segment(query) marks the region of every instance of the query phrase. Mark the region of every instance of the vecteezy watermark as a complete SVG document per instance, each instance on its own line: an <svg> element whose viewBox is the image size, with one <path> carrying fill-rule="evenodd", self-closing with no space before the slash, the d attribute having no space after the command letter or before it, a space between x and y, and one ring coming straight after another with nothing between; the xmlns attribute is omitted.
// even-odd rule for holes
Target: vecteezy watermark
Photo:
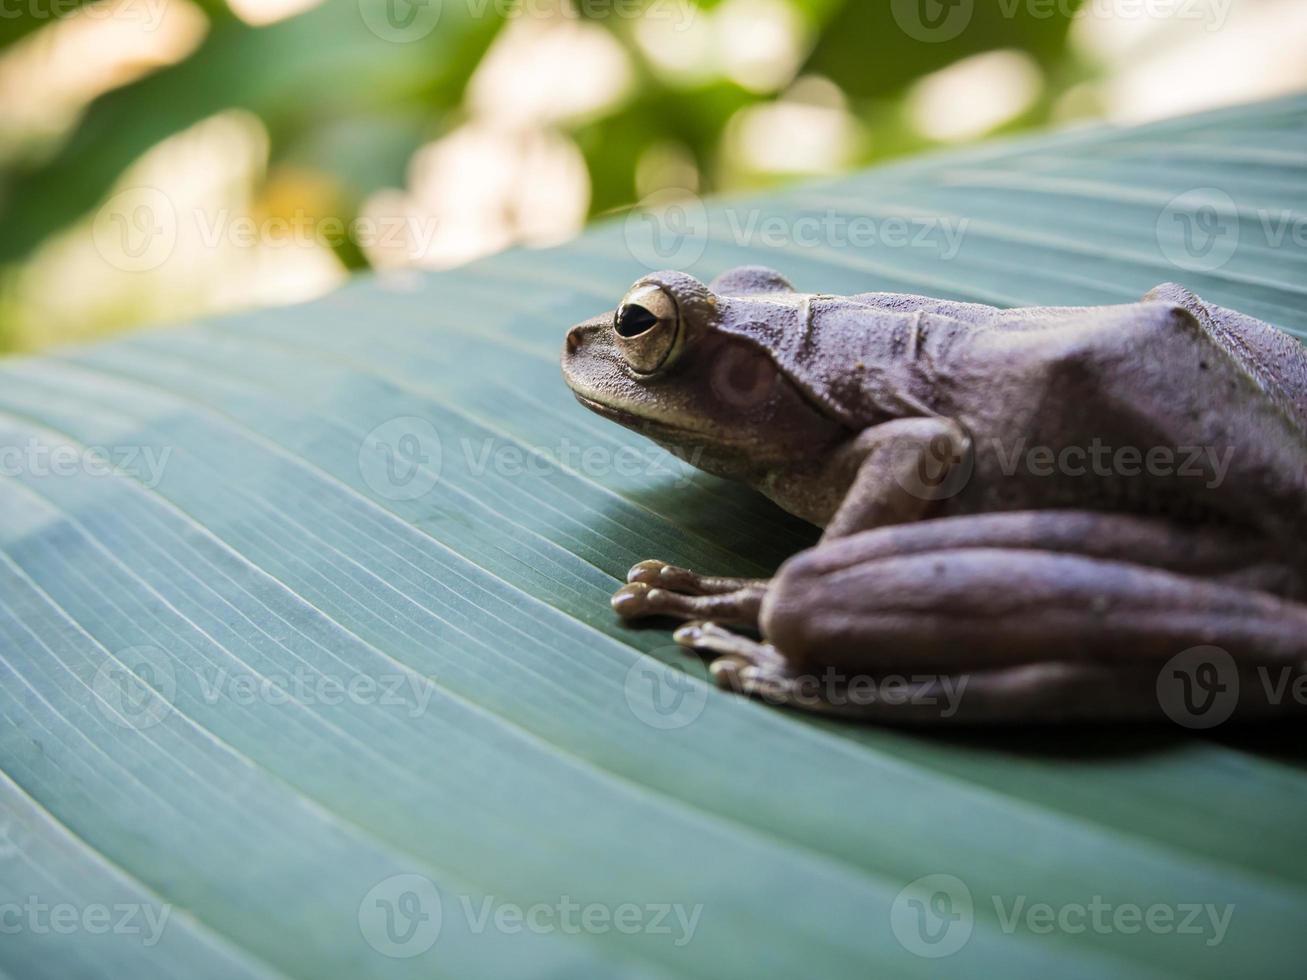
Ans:
<svg viewBox="0 0 1307 980"><path fill-rule="evenodd" d="M576 0L561 4L554 0L357 0L359 14L368 30L383 41L404 44L419 41L431 34L445 13L457 12L460 18L508 20L531 18L552 21L563 19L610 20L673 20L676 32L684 31L698 11L696 5L668 0Z"/></svg>
<svg viewBox="0 0 1307 980"><path fill-rule="evenodd" d="M690 904L666 902L583 902L563 893L554 899L526 904L504 900L494 895L456 895L452 901L443 901L435 884L420 874L396 874L376 884L365 896L357 909L360 933L375 951L392 958L411 958L427 952L436 943L446 923L458 916L469 934L602 935L606 934L663 936L678 949L689 944L696 933L704 911L703 903Z"/></svg>
<svg viewBox="0 0 1307 980"><path fill-rule="evenodd" d="M692 660L683 665L684 651L678 646L668 646L639 659L628 669L624 684L624 697L629 709L638 720L651 728L661 731L678 730L690 725L701 716L708 702L712 684L703 661Z"/></svg>
<svg viewBox="0 0 1307 980"><path fill-rule="evenodd" d="M141 645L118 651L111 656L106 655L99 665L92 681L92 688L101 711L110 721L123 727L139 730L150 729L169 715L176 696L177 680L172 659L160 647Z"/></svg>
<svg viewBox="0 0 1307 980"><path fill-rule="evenodd" d="M1177 654L1164 664L1156 679L1156 695L1163 712L1175 723L1187 728L1200 730L1214 727L1229 719L1240 701L1240 675L1233 657L1227 651L1215 646L1205 645L1190 648Z"/></svg>
<svg viewBox="0 0 1307 980"><path fill-rule="evenodd" d="M1238 206L1229 194L1217 188L1208 187L1190 190L1170 200L1156 220L1157 241L1164 257L1177 268L1193 272L1209 272L1221 268L1232 259L1238 248L1241 234Z"/></svg>
<svg viewBox="0 0 1307 980"><path fill-rule="evenodd" d="M344 704L359 705L376 705L401 709L409 717L419 717L427 708L436 689L428 679L412 673L379 674L353 673L347 676L313 671L303 664L290 671L271 674L256 674L246 671L229 671L223 668L208 668L199 670L200 697L210 705L222 700L244 706L260 703L277 706L285 704L335 706Z"/></svg>
<svg viewBox="0 0 1307 980"><path fill-rule="evenodd" d="M774 249L827 249L879 247L930 251L945 261L955 258L962 246L971 219L946 216L916 216L852 214L832 209L798 215L770 213L758 208L723 207L717 223L720 235L735 246ZM628 213L622 230L629 253L649 270L688 269L702 257L709 239L712 222L702 199L688 191L668 188L645 197Z"/></svg>
<svg viewBox="0 0 1307 980"><path fill-rule="evenodd" d="M179 210L169 196L158 188L140 186L122 190L108 199L97 212L92 227L92 239L98 253L109 265L126 272L146 272L160 268L172 258L182 240L206 250L269 248L335 248L351 243L363 249L383 248L416 260L428 251L438 230L436 218L409 213L358 216L349 220L335 215L315 215L301 208L288 215L274 215L258 218L224 208Z"/></svg>
<svg viewBox="0 0 1307 980"><path fill-rule="evenodd" d="M443 8L443 0L357 0L359 14L366 28L382 41L399 44L415 43L429 36L440 21Z"/></svg>
<svg viewBox="0 0 1307 980"><path fill-rule="evenodd" d="M1234 0L997 0L997 15L1003 19L1010 20L1020 17L1036 21L1087 19L1134 21L1145 20L1163 20L1187 22L1200 25L1207 31L1221 30L1226 22ZM925 43L943 43L956 39L972 24L976 11L976 0L891 0L891 12L896 23L907 36Z"/></svg>
<svg viewBox="0 0 1307 980"><path fill-rule="evenodd" d="M561 895L556 900L525 905L500 900L493 896L484 896L475 902L470 896L459 896L459 908L473 935L491 932L509 935L528 933L539 935L558 933L566 935L599 935L608 934L665 936L674 947L683 947L693 940L704 910L703 904L621 902L612 904L601 902L579 902L567 895Z"/></svg>
<svg viewBox="0 0 1307 980"><path fill-rule="evenodd" d="M1023 930L1035 935L1048 935L1056 932L1071 935L1087 933L1133 935L1141 933L1200 937L1206 947L1218 946L1225 937L1235 908L1234 904L1194 903L1109 903L1096 894L1086 903L1073 902L1054 905L1046 902L1029 902L1027 896L1019 895L1006 902L997 894L991 898L1003 932L1010 934Z"/></svg>
<svg viewBox="0 0 1307 980"><path fill-rule="evenodd" d="M974 927L974 907L972 894L965 882L952 874L934 873L914 879L901 889L890 906L890 929L901 946L910 953L925 958L942 958L955 954L967 944Z"/></svg>
<svg viewBox="0 0 1307 980"><path fill-rule="evenodd" d="M975 0L891 0L891 13L899 27L909 38L926 43L943 43L956 39L970 24L975 12Z"/></svg>
<svg viewBox="0 0 1307 980"><path fill-rule="evenodd" d="M443 920L443 909L439 893L432 881L418 874L399 874L387 878L373 886L360 902L357 916L361 935L372 948L383 955L399 959L417 957L429 950L439 937Z"/></svg>
<svg viewBox="0 0 1307 980"><path fill-rule="evenodd" d="M1226 191L1213 187L1202 187L1187 191L1169 200L1160 213L1156 223L1156 236L1163 257L1178 269L1191 272L1211 272L1228 265L1243 243L1273 250L1291 245L1298 249L1307 249L1307 215L1291 209L1243 208Z"/></svg>
<svg viewBox="0 0 1307 980"><path fill-rule="evenodd" d="M415 500L428 494L439 481L442 462L442 444L438 431L430 421L416 416L403 416L386 421L370 431L361 442L357 458L360 475L370 490L384 499L399 501Z"/></svg>
<svg viewBox="0 0 1307 980"><path fill-rule="evenodd" d="M1206 489L1215 489L1224 482L1234 453L1233 447L1155 445L1151 446L1114 445L1094 436L1087 444L1031 445L1021 438L1006 446L997 438L982 441L977 452L992 452L1000 473L1007 478L1021 474L1038 477L1096 478L1127 477L1181 478L1201 482Z"/></svg>
<svg viewBox="0 0 1307 980"><path fill-rule="evenodd" d="M449 450L449 459L457 461L462 472L477 480L492 476L511 480L547 476L562 469L596 479L614 475L628 479L643 477L668 479L678 488L691 484L703 449L690 450L682 457L656 445L607 444L585 445L563 437L554 445L527 445L511 439L491 436L483 438L461 437ZM434 490L446 466L445 446L433 422L419 417L405 416L383 422L363 438L358 453L359 475L377 496L391 500L415 500Z"/></svg>
<svg viewBox="0 0 1307 980"><path fill-rule="evenodd" d="M85 2L81 0L0 0L0 21L22 19L34 22L77 19L92 21L107 21L112 20L141 25L145 32L153 32L160 25L170 0L105 0L101 2Z"/></svg>
<svg viewBox="0 0 1307 980"><path fill-rule="evenodd" d="M959 709L970 679L968 674L890 673L876 676L844 673L834 668L827 668L821 673L789 674L781 681L771 682L765 673L739 676L730 683L756 699L772 705L818 709L863 708L912 709L915 715L929 714L944 720L953 717ZM691 661L688 667L675 659L668 662L651 657L638 660L628 671L624 686L625 699L632 713L643 723L658 730L682 729L699 719L708 704L710 682L703 661ZM683 654L678 646L668 649Z"/></svg>
<svg viewBox="0 0 1307 980"><path fill-rule="evenodd" d="M171 916L173 906L166 903L117 903L113 904L91 903L82 905L66 902L46 902L36 895L27 895L20 901L0 902L0 935L13 935L24 933L35 935L68 935L83 933L94 935L140 936L143 947L153 947L159 942Z"/></svg>
<svg viewBox="0 0 1307 980"><path fill-rule="evenodd" d="M1030 895L989 895L1000 930L1009 935L1023 932L1039 936L1062 934L1133 935L1140 934L1191 937L1209 947L1218 946L1225 939L1235 908L1234 904L1153 902L1147 904L1107 901L1102 895L1090 895L1087 901L1058 902L1031 901ZM900 945L910 953L926 958L941 958L955 954L965 946L973 933L977 911L972 891L965 881L952 874L932 873L909 882L892 901L889 917L891 930Z"/></svg>
<svg viewBox="0 0 1307 980"><path fill-rule="evenodd" d="M95 477L126 475L133 477L149 489L157 488L163 477L165 468L172 454L172 447L157 447L145 445L105 446L85 446L70 444L48 444L31 437L23 446L0 446L0 476L15 477L56 477L65 478L80 475Z"/></svg>
<svg viewBox="0 0 1307 980"><path fill-rule="evenodd" d="M915 443L889 445L885 449L884 463L904 490L916 498L926 500L947 500L965 489L978 469L993 479L1028 478L1057 478L1065 480L1151 479L1192 481L1210 491L1223 485L1236 450L1230 446L1155 445L1147 446L1114 443L1095 436L1081 442L1057 444L1031 444L1024 438L1006 441L996 436L962 443L941 433L922 446Z"/></svg>
<svg viewBox="0 0 1307 980"><path fill-rule="evenodd" d="M709 236L709 217L702 199L689 190L665 188L643 198L626 216L623 231L625 243L631 255L649 270L672 269L684 270L695 264L704 254Z"/></svg>
<svg viewBox="0 0 1307 980"><path fill-rule="evenodd" d="M892 673L879 675L848 674L829 667L819 674L788 674L783 683L770 686L763 677L748 693L767 703L819 710L825 708L868 708L875 707L928 709L932 716L947 720L958 712L970 680L969 674Z"/></svg>
<svg viewBox="0 0 1307 980"><path fill-rule="evenodd" d="M291 704L302 706L373 705L401 710L410 718L424 714L436 690L430 679L411 672L372 674L357 672L336 674L314 670L302 663L287 672L256 673L247 669L234 670L212 665L183 673L188 693L210 706L221 701L243 706L262 704L277 706ZM179 680L174 661L159 647L144 645L121 650L102 660L91 683L102 714L118 725L139 730L151 728L167 717L178 698Z"/></svg>
<svg viewBox="0 0 1307 980"><path fill-rule="evenodd" d="M1240 705L1242 698L1273 706L1289 704L1307 707L1307 673L1302 668L1287 665L1275 668L1260 663L1253 671L1240 672L1235 658L1227 651L1214 645L1201 645L1184 650L1168 660L1159 671L1156 681L1156 696L1164 714L1175 723L1189 729L1200 730L1213 728L1229 720Z"/></svg>
<svg viewBox="0 0 1307 980"><path fill-rule="evenodd" d="M626 478L645 477L666 477L680 489L691 484L702 449L691 450L683 459L656 445L581 445L563 437L555 446L525 445L493 437L479 440L460 438L459 446L467 472L474 477L480 478L492 473L505 478L546 475L561 468L596 478L612 475Z"/></svg>

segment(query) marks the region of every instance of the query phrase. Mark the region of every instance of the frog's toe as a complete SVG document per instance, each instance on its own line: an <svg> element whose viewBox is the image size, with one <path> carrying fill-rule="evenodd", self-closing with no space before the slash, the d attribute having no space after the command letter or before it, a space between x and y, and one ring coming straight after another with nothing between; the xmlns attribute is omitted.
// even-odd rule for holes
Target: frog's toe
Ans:
<svg viewBox="0 0 1307 980"><path fill-rule="evenodd" d="M651 608L650 593L658 591L646 582L631 582L618 589L610 599L610 603L615 612L624 619L632 619L654 614Z"/></svg>
<svg viewBox="0 0 1307 980"><path fill-rule="evenodd" d="M703 594L702 584L703 578L690 570L655 559L642 561L631 567L627 575L627 582L634 584L645 584L688 594L695 595Z"/></svg>
<svg viewBox="0 0 1307 980"><path fill-rule="evenodd" d="M766 580L701 575L685 568L656 559L640 561L629 569L626 581L631 584L644 584L688 595L698 596L719 595L738 591L745 588L765 586Z"/></svg>
<svg viewBox="0 0 1307 980"><path fill-rule="evenodd" d="M697 620L685 623L673 633L673 639L680 645L688 648L713 652L745 652L749 646L758 646L756 642L726 629L714 622Z"/></svg>
<svg viewBox="0 0 1307 980"><path fill-rule="evenodd" d="M628 583L643 583L652 584L659 581L665 570L669 572L682 570L656 559L648 559L637 563L629 569L626 579Z"/></svg>
<svg viewBox="0 0 1307 980"><path fill-rule="evenodd" d="M615 612L626 620L652 616L665 616L682 619L696 619L708 617L752 627L756 625L765 589L751 585L731 592L700 595L682 593L641 581L628 583L617 590L611 598L611 604Z"/></svg>
<svg viewBox="0 0 1307 980"><path fill-rule="evenodd" d="M642 581L625 584L612 595L610 602L615 612L624 619L635 619L654 616L667 616L684 619L708 614L708 609L701 607L704 602L720 597L700 597L682 594Z"/></svg>
<svg viewBox="0 0 1307 980"><path fill-rule="evenodd" d="M756 689L784 666L784 660L772 646L731 631L711 621L691 621L674 632L673 638L679 645L713 657L708 669L720 688L746 693Z"/></svg>

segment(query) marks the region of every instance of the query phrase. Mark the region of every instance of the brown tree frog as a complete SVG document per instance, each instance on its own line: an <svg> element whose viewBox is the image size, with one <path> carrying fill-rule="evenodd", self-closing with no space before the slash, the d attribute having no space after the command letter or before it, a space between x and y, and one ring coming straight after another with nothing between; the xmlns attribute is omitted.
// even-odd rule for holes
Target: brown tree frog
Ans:
<svg viewBox="0 0 1307 980"><path fill-rule="evenodd" d="M1208 304L1178 285L1160 285L1137 303L1095 308L1003 309L885 292L843 296L799 293L776 271L746 266L704 284L680 272L659 272L636 282L615 310L570 329L561 359L565 379L583 405L648 437L711 473L747 482L795 515L825 528L818 544L790 558L768 581L702 575L655 559L636 564L612 604L624 619L666 615L685 620L676 641L711 657L711 672L722 686L813 710L877 719L930 722L943 719L930 692L965 679L966 690L949 721L984 722L1128 719L1156 715L1158 668L1190 647L1224 650L1246 684L1240 710L1257 717L1287 708L1254 679L1259 668L1302 673L1307 655L1307 353L1295 339L1256 319ZM896 697L854 697L856 682L899 674L909 689Z"/></svg>

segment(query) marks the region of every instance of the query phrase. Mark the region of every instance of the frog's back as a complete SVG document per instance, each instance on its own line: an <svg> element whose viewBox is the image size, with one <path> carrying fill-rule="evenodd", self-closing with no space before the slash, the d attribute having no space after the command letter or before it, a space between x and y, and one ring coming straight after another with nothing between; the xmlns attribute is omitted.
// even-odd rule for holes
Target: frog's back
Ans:
<svg viewBox="0 0 1307 980"><path fill-rule="evenodd" d="M935 356L914 359L914 364L929 369L931 409L958 419L980 438L1054 445L1091 444L1095 438L1145 446L1201 447L1233 460L1224 482L1195 488L1191 479L1162 490L1170 504L1192 490L1207 505L1253 518L1271 535L1294 538L1307 526L1307 349L1293 337L1256 319L1211 305L1181 287L1164 284L1136 303L1102 307L998 309L970 304L945 304L921 298L869 294L856 298L871 307L904 313L916 309L912 335L927 338L914 348Z"/></svg>

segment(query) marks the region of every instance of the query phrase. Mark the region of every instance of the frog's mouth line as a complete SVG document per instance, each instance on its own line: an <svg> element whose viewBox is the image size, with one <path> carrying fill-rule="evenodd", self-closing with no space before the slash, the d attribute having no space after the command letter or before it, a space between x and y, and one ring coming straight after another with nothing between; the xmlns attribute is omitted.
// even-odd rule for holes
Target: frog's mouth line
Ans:
<svg viewBox="0 0 1307 980"><path fill-rule="evenodd" d="M703 432L695 429L641 416L597 401L573 390L574 397L586 408L633 431L657 441L660 435L681 442L687 441L701 443L710 438ZM720 444L724 447L729 444L724 441Z"/></svg>
<svg viewBox="0 0 1307 980"><path fill-rule="evenodd" d="M584 406L597 414L637 431L642 431L648 428L689 436L697 435L694 430L647 418L603 403L573 391L574 397Z"/></svg>

